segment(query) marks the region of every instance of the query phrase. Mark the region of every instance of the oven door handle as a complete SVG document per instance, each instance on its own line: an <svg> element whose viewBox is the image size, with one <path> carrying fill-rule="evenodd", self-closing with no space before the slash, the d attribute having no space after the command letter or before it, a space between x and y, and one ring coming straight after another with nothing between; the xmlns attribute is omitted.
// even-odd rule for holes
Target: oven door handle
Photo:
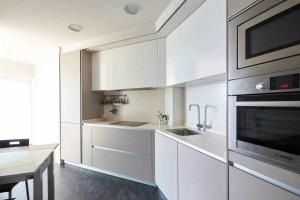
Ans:
<svg viewBox="0 0 300 200"><path fill-rule="evenodd" d="M258 106L269 107L300 107L300 101L252 101L250 102L236 102L236 106L252 106L254 107Z"/></svg>

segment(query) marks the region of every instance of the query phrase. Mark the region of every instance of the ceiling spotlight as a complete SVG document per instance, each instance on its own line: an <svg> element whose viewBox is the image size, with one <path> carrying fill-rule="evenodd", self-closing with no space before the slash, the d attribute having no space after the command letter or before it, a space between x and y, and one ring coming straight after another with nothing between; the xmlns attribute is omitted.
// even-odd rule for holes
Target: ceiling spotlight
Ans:
<svg viewBox="0 0 300 200"><path fill-rule="evenodd" d="M142 9L141 6L135 3L131 3L127 4L124 8L125 12L131 15L135 15L139 13Z"/></svg>
<svg viewBox="0 0 300 200"><path fill-rule="evenodd" d="M79 32L84 29L84 27L80 25L76 24L71 24L67 27L72 31L77 32Z"/></svg>

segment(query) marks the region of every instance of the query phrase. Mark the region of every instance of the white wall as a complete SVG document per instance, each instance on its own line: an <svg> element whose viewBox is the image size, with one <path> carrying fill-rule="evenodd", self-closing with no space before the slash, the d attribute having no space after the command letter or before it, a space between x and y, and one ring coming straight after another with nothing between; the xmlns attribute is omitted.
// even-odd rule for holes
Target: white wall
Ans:
<svg viewBox="0 0 300 200"><path fill-rule="evenodd" d="M23 64L9 61L0 59L0 74L3 75L14 76L30 78L30 80L33 76L34 70L34 66L32 65Z"/></svg>
<svg viewBox="0 0 300 200"><path fill-rule="evenodd" d="M207 130L210 131L222 134L226 134L226 118L227 120L226 113L226 84L225 80L220 82L216 82L203 84L192 86L187 86L185 89L185 117L186 115L185 122L186 126L197 128L196 126L198 118L197 115L197 111L194 107L190 112L187 107L191 104L200 104L201 114L201 124L204 120L204 111L205 105L211 105L215 108L208 108L208 123L212 120L212 129Z"/></svg>
<svg viewBox="0 0 300 200"><path fill-rule="evenodd" d="M4 60L0 60L0 80L26 82L30 89L31 95L30 93L31 104L29 108L31 111L31 117L22 120L18 114L18 110L17 106L20 105L25 94L16 94L16 97L10 97L11 99L10 103L14 104L16 109L11 111L5 115L5 119L14 122L10 130L13 131L13 126L15 127L21 126L22 122L27 124L29 131L23 132L17 137L22 138L30 138L30 144L59 143L59 56L58 51L56 55L51 55L48 60L41 64L35 66L22 64Z"/></svg>
<svg viewBox="0 0 300 200"><path fill-rule="evenodd" d="M0 89L1 93L0 104L0 119L1 123L0 130L0 139L11 139L30 138L32 130L32 109L31 111L32 90L33 66L4 60L0 60Z"/></svg>
<svg viewBox="0 0 300 200"><path fill-rule="evenodd" d="M161 111L164 112L165 108L165 95L163 89L158 89L156 90L141 90L131 91L111 92L107 92L104 94L117 94L115 93L127 94L129 98L129 104L118 106L118 114L115 115L108 111L112 109L112 105L104 105L104 113L103 117L107 118L109 120L123 120L138 121L153 122L158 123L157 115L157 111Z"/></svg>
<svg viewBox="0 0 300 200"><path fill-rule="evenodd" d="M169 117L168 125L173 126L179 126L184 124L185 116L184 108L185 106L185 102L184 94L185 96L185 91L183 87L170 87L165 89L165 112Z"/></svg>
<svg viewBox="0 0 300 200"><path fill-rule="evenodd" d="M52 57L43 63L35 66L33 84L33 123L32 144L59 143L59 85L59 58L57 53L57 56Z"/></svg>

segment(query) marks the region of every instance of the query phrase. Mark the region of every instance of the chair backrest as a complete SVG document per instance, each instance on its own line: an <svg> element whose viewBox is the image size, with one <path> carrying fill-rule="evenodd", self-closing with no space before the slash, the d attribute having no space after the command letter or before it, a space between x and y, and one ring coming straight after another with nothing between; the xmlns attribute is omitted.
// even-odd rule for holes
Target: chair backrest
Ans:
<svg viewBox="0 0 300 200"><path fill-rule="evenodd" d="M29 146L29 139L12 139L10 140L0 140L0 148L16 147L25 146Z"/></svg>

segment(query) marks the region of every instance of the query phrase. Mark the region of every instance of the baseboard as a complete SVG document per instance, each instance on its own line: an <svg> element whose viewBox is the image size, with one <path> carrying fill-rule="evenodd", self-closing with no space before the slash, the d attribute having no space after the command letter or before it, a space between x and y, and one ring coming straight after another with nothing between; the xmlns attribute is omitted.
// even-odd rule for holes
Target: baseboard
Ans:
<svg viewBox="0 0 300 200"><path fill-rule="evenodd" d="M100 169L93 167L80 164L76 164L68 162L64 162L64 164L66 164L81 168L97 172L102 173L113 176L124 179L140 183L151 186L156 187L158 186L155 183L139 179L138 179L131 177L116 173L101 169Z"/></svg>

